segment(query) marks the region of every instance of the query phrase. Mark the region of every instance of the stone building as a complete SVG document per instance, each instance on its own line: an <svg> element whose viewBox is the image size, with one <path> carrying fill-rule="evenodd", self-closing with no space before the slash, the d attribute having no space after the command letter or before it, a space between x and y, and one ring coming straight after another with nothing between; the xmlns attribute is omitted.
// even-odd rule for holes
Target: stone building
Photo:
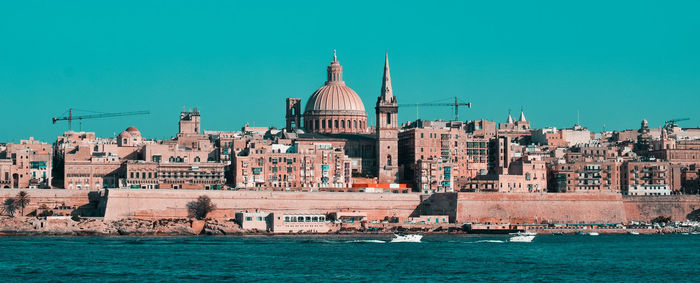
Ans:
<svg viewBox="0 0 700 283"><path fill-rule="evenodd" d="M621 190L624 195L670 195L673 193L671 187L671 167L669 162L657 161L631 161L623 164L621 168Z"/></svg>
<svg viewBox="0 0 700 283"><path fill-rule="evenodd" d="M31 137L27 140L21 140L19 144L10 143L0 146L0 187L7 188L51 188L53 156L51 145L35 140Z"/></svg>
<svg viewBox="0 0 700 283"><path fill-rule="evenodd" d="M552 174L552 181L549 189L551 192L570 193L621 193L620 169L621 163L613 161L591 162L593 161L579 161L574 163L560 164L555 165Z"/></svg>
<svg viewBox="0 0 700 283"><path fill-rule="evenodd" d="M145 139L136 127L129 127L114 138L95 138L94 133L80 133L68 132L58 138L54 148L62 155L58 158L63 164L63 185L65 189L95 190L105 188L185 189L222 189L226 182L224 169L227 164L226 160L220 161L221 153L208 136L201 133L200 112L195 108L193 111L183 111L180 115L178 135L174 139L159 141Z"/></svg>
<svg viewBox="0 0 700 283"><path fill-rule="evenodd" d="M252 141L244 151L232 157L234 182L237 189L292 190L296 191L307 190L318 190L322 188L349 188L352 184L352 172L351 161L343 151L343 142L330 142L297 140L291 145L272 143L268 141Z"/></svg>
<svg viewBox="0 0 700 283"><path fill-rule="evenodd" d="M437 167L449 167L450 173L449 190L459 190L464 180L487 174L489 158L489 140L485 138L475 137L467 133L461 123L438 121L423 121L419 120L403 129L399 134L399 163L404 180L411 180L415 183L417 190L424 191L426 174L422 173L420 177L415 174L424 170L418 164L421 160L426 162L423 166L430 164L443 164Z"/></svg>

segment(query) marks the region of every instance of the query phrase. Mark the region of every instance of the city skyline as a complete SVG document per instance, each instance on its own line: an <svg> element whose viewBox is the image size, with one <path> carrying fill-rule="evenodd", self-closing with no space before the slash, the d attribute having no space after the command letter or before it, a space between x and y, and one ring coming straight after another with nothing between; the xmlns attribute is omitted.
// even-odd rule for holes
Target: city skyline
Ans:
<svg viewBox="0 0 700 283"><path fill-rule="evenodd" d="M11 44L0 46L0 94L6 107L0 116L11 122L0 126L0 142L12 142L32 136L50 142L68 128L65 124L52 125L49 120L72 108L103 112L150 110L151 115L84 121L81 129L96 132L98 136L112 136L130 125L139 128L147 138L171 137L177 130L170 122L183 107L200 107L205 130L237 130L244 124L284 127L284 97L299 97L305 102L315 89L323 84L325 67L331 60L332 49L338 49L338 59L345 68L345 82L357 92L365 105L371 106L380 92L385 51L391 56L393 85L400 104L421 103L456 96L473 103L473 108L460 113L461 120L487 119L503 123L510 109L515 117L522 107L535 129L547 126L572 127L579 112L581 124L595 131L637 128L643 118L655 129L668 119L689 117L682 127L696 127L699 120L696 108L700 87L697 27L700 21L691 14L693 4L660 7L638 2L633 8L618 2L604 11L593 7L575 7L591 13L567 14L565 4L552 4L547 9L524 7L479 7L474 4L450 3L439 6L428 5L394 7L388 3L370 10L330 3L315 3L293 16L285 14L284 3L273 7L246 7L241 4L204 5L142 6L136 11L124 5L101 13L85 14L97 4L26 7L1 4L0 31ZM420 119L451 119L452 108L421 108ZM416 119L415 109L399 108L399 123ZM323 13L350 20L328 22ZM75 21L60 22L57 15L74 17ZM540 17L538 21L523 21L533 15ZM616 14L624 9L630 9L625 16ZM583 21L595 16L599 22ZM352 19L363 19L364 23L355 24ZM375 124L371 114L367 122Z"/></svg>

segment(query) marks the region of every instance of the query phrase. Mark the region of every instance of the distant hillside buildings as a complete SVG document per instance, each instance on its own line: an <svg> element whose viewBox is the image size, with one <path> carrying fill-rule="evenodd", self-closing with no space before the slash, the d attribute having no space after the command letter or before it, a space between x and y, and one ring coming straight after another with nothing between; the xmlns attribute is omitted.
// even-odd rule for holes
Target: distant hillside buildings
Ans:
<svg viewBox="0 0 700 283"><path fill-rule="evenodd" d="M236 131L203 131L198 109L180 113L178 134L171 140L149 140L135 127L129 127L114 138L100 138L89 132L66 132L51 145L31 139L18 143L0 144L0 186L4 188L61 188L69 190L95 190L107 188L230 190L247 190L416 193L455 192L567 193L588 194L612 193L634 195L697 194L700 159L700 129L682 129L675 125L653 130L644 120L638 130L593 133L578 124L569 129L533 128L522 110L517 120L509 114L504 123L483 120L463 121L413 121L400 125L398 121L398 100L392 88L388 56L385 57L382 85L375 105L376 125L367 125L367 113L360 96L343 82L343 69L334 53L324 84L310 96L303 106L301 98L285 98L285 129L245 126Z"/></svg>

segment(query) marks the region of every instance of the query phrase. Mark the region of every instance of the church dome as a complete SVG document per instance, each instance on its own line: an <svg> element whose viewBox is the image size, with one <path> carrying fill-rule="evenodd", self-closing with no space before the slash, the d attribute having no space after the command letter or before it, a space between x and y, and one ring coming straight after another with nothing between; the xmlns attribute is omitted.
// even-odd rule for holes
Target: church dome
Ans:
<svg viewBox="0 0 700 283"><path fill-rule="evenodd" d="M366 116L364 105L358 94L346 85L342 78L342 67L337 60L337 57L334 52L333 60L327 69L328 75L325 85L315 91L306 103L305 114L310 115L359 115Z"/></svg>
<svg viewBox="0 0 700 283"><path fill-rule="evenodd" d="M129 127L124 131L127 132L133 135L136 135L140 136L141 135L140 131L136 128L132 126Z"/></svg>
<svg viewBox="0 0 700 283"><path fill-rule="evenodd" d="M305 113L309 114L322 115L334 114L341 115L366 115L365 109L363 103L355 91L343 84L327 84L315 91L306 104Z"/></svg>
<svg viewBox="0 0 700 283"><path fill-rule="evenodd" d="M309 132L326 133L360 133L366 130L366 124L367 114L363 103L358 94L346 85L342 78L343 71L334 50L333 60L327 69L327 80L324 85L315 91L308 100L305 107L304 118L305 130Z"/></svg>

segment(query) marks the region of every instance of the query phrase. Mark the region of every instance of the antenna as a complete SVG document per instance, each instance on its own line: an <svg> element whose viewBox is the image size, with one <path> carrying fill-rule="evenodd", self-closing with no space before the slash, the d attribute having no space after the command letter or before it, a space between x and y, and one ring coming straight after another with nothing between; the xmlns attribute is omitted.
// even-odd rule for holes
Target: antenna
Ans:
<svg viewBox="0 0 700 283"><path fill-rule="evenodd" d="M577 125L581 126L580 125L580 112L581 111L577 110Z"/></svg>

